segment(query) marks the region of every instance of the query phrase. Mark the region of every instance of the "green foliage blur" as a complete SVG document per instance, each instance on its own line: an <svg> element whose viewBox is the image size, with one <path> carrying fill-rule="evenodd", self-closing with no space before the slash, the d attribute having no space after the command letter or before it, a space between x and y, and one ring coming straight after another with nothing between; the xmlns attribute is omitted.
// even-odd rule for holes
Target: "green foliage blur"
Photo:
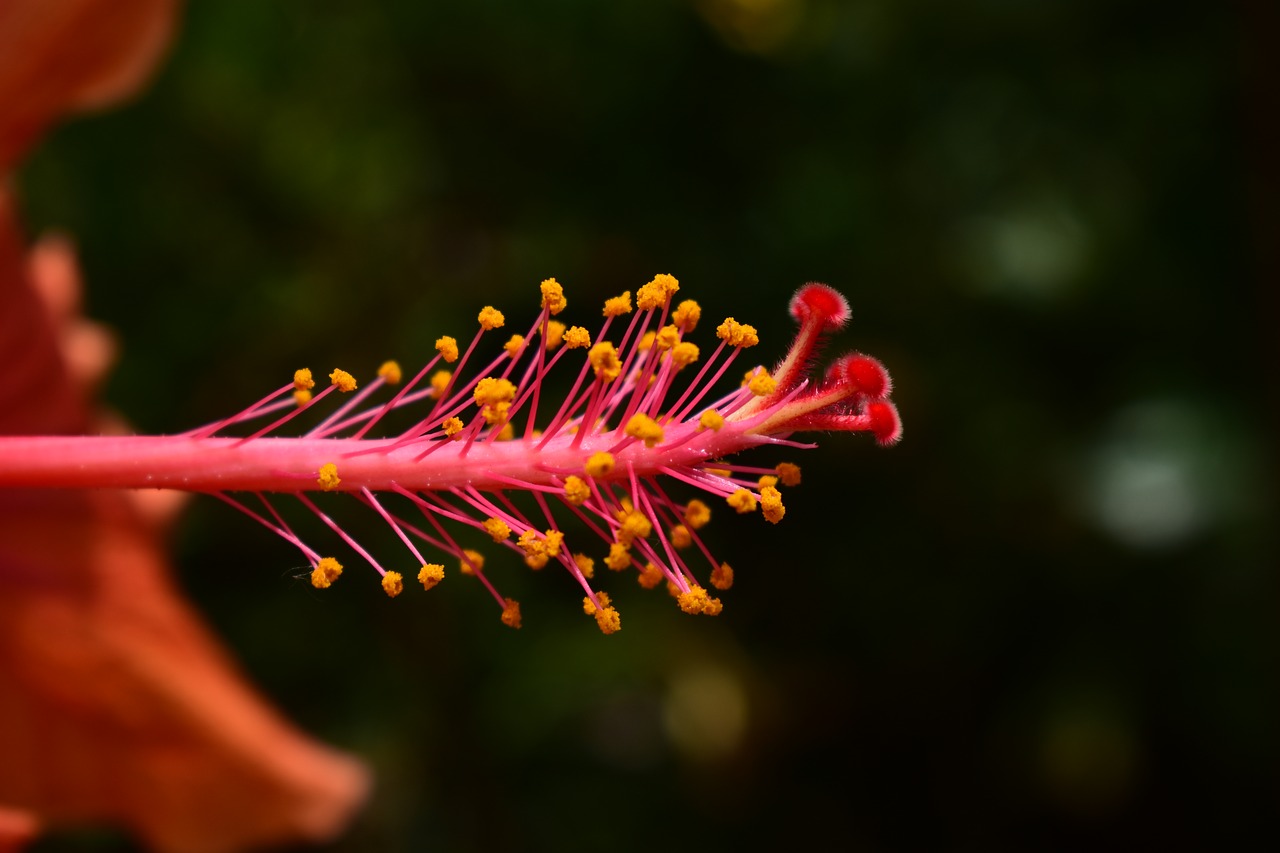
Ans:
<svg viewBox="0 0 1280 853"><path fill-rule="evenodd" d="M791 332L784 305L798 284L825 280L849 296L855 320L832 349L875 353L894 373L906 439L889 451L860 436L820 436L818 450L756 457L800 461L806 474L778 528L720 512L707 533L739 576L721 617L695 619L617 575L603 580L625 621L620 635L599 636L568 576L510 565L494 576L524 606L524 630L504 629L491 600L461 576L389 602L355 556L335 590L312 591L296 551L214 500L195 501L176 543L183 584L265 691L309 732L367 757L379 777L375 800L336 850L641 850L798 849L831 835L842 850L1226 849L1276 809L1276 582L1273 313L1251 257L1249 103L1248 5L986 0L478 0L470 2L193 2L159 79L130 106L62 126L28 161L19 182L28 223L75 235L88 281L88 313L119 330L124 353L104 396L143 432L174 432L233 413L305 365L369 375L385 357L419 365L441 333L469 337L478 307L493 303L523 326L537 308L537 282L553 275L567 287L570 321L594 327L602 300L669 271L712 318L732 315L761 329L760 359L780 357ZM353 501L330 506L391 565L403 552ZM126 840L66 834L39 850L129 849Z"/></svg>

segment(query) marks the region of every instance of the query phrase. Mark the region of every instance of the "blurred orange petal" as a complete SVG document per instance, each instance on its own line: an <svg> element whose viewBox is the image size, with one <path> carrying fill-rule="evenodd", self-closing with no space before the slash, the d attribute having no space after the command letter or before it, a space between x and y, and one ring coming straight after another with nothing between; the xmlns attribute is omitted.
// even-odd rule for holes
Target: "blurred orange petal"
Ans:
<svg viewBox="0 0 1280 853"><path fill-rule="evenodd" d="M5 0L0 3L0 174L6 173L43 130L61 114L70 110L99 108L136 90L146 79L169 42L177 20L177 0Z"/></svg>

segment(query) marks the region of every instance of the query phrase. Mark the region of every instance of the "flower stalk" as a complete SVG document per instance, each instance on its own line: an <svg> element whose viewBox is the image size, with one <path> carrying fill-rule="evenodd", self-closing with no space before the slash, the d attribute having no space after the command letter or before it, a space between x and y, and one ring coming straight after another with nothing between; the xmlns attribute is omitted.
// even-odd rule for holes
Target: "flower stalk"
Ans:
<svg viewBox="0 0 1280 853"><path fill-rule="evenodd" d="M560 524L570 517L607 546L606 568L634 572L642 587L665 582L683 611L716 614L722 606L696 579L704 571L715 589L729 588L733 570L715 560L697 532L710 518L710 508L700 497L683 503L668 495L666 482L680 483L743 514L758 510L773 524L785 515L780 488L798 484L800 469L788 464L769 469L727 463L736 454L764 444L806 448L790 435L811 430L865 431L887 446L902 433L887 373L879 361L858 353L840 357L817 379L807 373L824 338L847 323L850 309L841 295L825 285L810 284L798 290L789 307L800 328L784 359L771 371L752 366L738 387L716 396L714 389L758 338L754 328L729 317L716 330L717 344L707 359L692 338L702 311L691 299L673 305L679 282L660 275L637 290L634 310L630 292L606 302L598 332L553 320L568 304L556 280L543 281L541 311L527 333L512 335L484 367L467 372L485 337L506 325L502 313L488 306L477 317L479 328L465 351L448 335L436 340L436 355L385 403L369 403L376 391L403 383L400 368L389 361L362 390L352 375L337 369L319 393L309 370L241 412L214 424L175 436L0 437L0 487L161 488L213 493L297 546L309 561L314 585L326 588L342 574L341 564L306 545L285 522L268 495L292 495L377 571L389 596L401 593L404 576L386 568L304 494L318 491L351 493L393 528L414 559L422 586L432 588L446 573L414 544L423 543L455 559L460 573L477 577L501 607L504 624L520 627L519 604L502 596L484 572L484 554L461 546L450 531L471 527L536 570L556 561L584 590L584 609L606 634L618 630L621 619L606 594L594 589L595 557L570 550ZM294 418L332 397L350 396L305 436L272 435ZM579 349L582 356L571 391L557 405L548 400L546 377ZM420 419L395 435L368 437L384 417L397 409L417 412Z"/></svg>

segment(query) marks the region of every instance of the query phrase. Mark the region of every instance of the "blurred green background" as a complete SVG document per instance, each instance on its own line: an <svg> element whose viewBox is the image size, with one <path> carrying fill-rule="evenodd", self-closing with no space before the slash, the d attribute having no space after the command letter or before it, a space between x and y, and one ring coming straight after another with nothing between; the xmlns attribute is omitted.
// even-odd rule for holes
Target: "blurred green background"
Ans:
<svg viewBox="0 0 1280 853"><path fill-rule="evenodd" d="M760 359L780 357L791 332L785 302L801 282L825 280L849 295L855 321L834 347L875 353L893 370L907 433L900 447L882 451L861 435L822 438L778 528L720 513L709 541L739 572L719 619L693 619L616 575L605 580L625 619L619 636L599 636L566 575L498 567L494 577L524 605L525 629L505 630L490 599L462 578L389 602L353 557L341 587L321 595L300 580L298 553L214 500L197 500L179 532L180 579L265 691L307 730L367 757L379 776L376 798L337 850L794 849L832 834L844 850L1217 849L1269 825L1277 804L1275 425L1275 298L1258 266L1249 196L1272 152L1250 144L1249 125L1275 106L1248 51L1266 4L876 0L519 0L193 3L159 79L130 106L61 127L19 175L28 223L75 235L89 285L88 312L118 329L125 349L105 396L143 431L173 432L232 413L299 367L342 365L365 378L387 356L418 365L441 333L467 336L482 303L528 323L544 276L567 285L570 321L594 326L602 299L670 271L713 318L730 314L761 329ZM353 501L334 510L390 563L402 552ZM128 848L114 836L66 834L39 850ZM340 550L323 531L311 530L319 550Z"/></svg>

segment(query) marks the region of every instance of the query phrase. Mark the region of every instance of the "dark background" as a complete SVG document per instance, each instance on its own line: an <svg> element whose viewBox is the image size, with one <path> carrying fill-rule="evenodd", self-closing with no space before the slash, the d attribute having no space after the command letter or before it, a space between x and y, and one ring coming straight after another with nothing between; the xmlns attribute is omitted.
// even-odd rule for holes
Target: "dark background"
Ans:
<svg viewBox="0 0 1280 853"><path fill-rule="evenodd" d="M29 223L75 234L89 285L88 312L119 330L125 351L105 396L144 432L174 432L232 413L302 366L345 366L365 378L384 357L420 364L440 334L468 335L480 304L495 303L520 327L532 320L539 280L554 275L568 288L570 321L594 327L602 299L670 271L713 318L730 314L762 330L761 359L780 357L790 333L785 301L804 280L827 280L849 296L855 320L838 345L878 354L894 373L907 434L899 447L882 451L864 436L822 437L781 527L719 515L709 540L739 574L719 619L694 619L615 576L604 581L625 618L620 635L599 636L566 575L497 569L504 591L524 602L525 629L505 630L490 599L460 579L389 602L353 556L341 586L321 595L301 580L298 553L212 499L196 500L177 541L181 580L260 685L307 730L365 756L378 773L377 796L338 850L790 849L833 833L839 850L1222 849L1258 829L1274 837L1276 741L1275 331L1273 206L1275 81L1261 64L1270 4L872 0L486 0L449 2L196 2L156 83L129 107L62 127L19 176ZM353 501L334 510L384 556L400 554ZM115 849L113 836L67 834L38 849Z"/></svg>

